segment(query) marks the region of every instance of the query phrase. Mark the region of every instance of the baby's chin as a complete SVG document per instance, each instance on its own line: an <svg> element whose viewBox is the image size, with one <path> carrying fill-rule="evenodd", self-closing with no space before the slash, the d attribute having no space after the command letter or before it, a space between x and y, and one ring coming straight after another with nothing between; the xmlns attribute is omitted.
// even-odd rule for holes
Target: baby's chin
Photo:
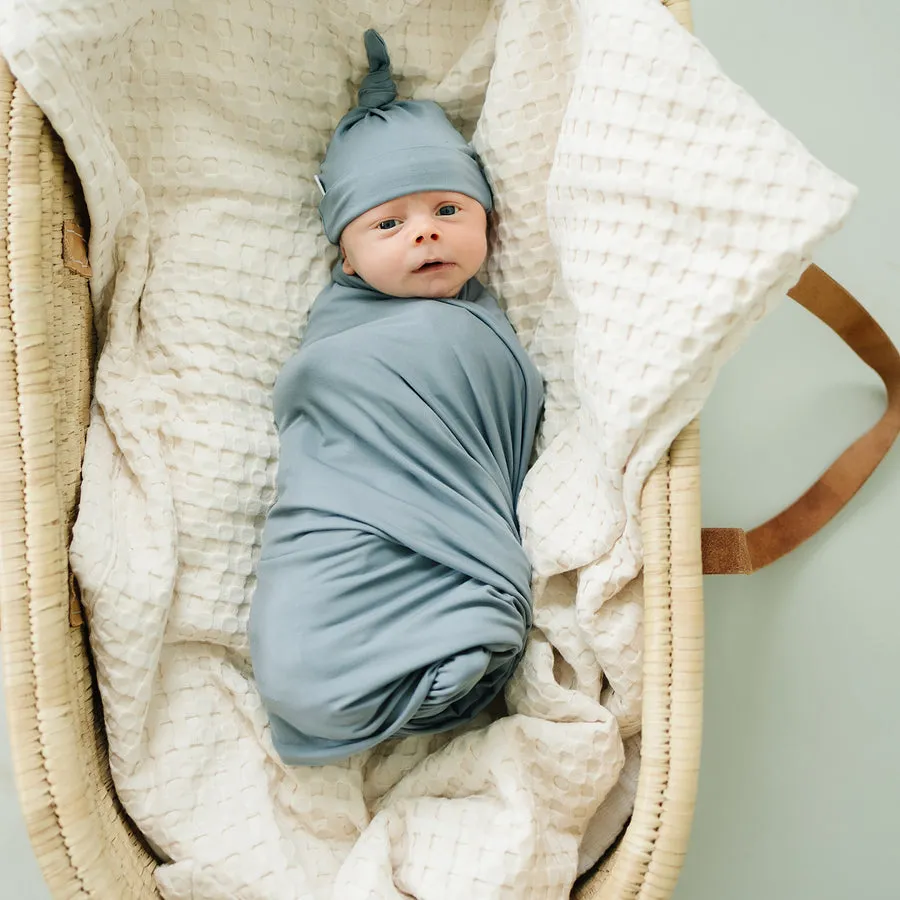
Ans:
<svg viewBox="0 0 900 900"><path fill-rule="evenodd" d="M408 295L411 297L418 297L422 299L451 299L456 297L462 289L463 285L441 289L435 289L420 291L414 294Z"/></svg>
<svg viewBox="0 0 900 900"><path fill-rule="evenodd" d="M469 279L460 273L455 273L453 279L445 278L435 279L417 278L409 279L401 283L374 285L378 290L387 295L407 299L451 299L457 296Z"/></svg>

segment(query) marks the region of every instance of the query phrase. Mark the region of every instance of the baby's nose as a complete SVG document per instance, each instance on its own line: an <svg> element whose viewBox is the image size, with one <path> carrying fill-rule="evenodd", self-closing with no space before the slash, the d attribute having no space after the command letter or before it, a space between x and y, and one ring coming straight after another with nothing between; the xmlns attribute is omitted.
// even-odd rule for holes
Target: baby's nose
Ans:
<svg viewBox="0 0 900 900"><path fill-rule="evenodd" d="M415 230L415 242L418 244L428 241L438 241L440 238L440 231L432 222L419 227Z"/></svg>

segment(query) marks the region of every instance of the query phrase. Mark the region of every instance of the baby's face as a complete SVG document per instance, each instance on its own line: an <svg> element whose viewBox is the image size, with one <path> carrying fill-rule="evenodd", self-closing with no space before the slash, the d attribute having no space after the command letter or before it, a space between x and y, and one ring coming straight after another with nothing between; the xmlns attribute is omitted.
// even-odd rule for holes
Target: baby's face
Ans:
<svg viewBox="0 0 900 900"><path fill-rule="evenodd" d="M366 212L345 227L340 240L344 272L349 275L357 274L376 290L395 297L454 298L467 281L477 273L485 259L487 247L485 210L478 201L463 194L442 191L414 193L384 203Z"/></svg>

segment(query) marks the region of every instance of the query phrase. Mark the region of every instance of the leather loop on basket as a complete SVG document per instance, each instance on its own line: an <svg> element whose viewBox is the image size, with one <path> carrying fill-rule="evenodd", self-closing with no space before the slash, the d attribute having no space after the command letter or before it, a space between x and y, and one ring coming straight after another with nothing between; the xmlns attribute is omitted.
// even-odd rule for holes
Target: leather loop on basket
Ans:
<svg viewBox="0 0 900 900"><path fill-rule="evenodd" d="M68 269L76 274L86 277L91 277L92 271L88 259L87 245L84 231L76 221L68 220L63 223L63 263Z"/></svg>
<svg viewBox="0 0 900 900"><path fill-rule="evenodd" d="M702 531L703 564L704 574L751 574L789 553L824 527L853 497L889 451L900 431L900 354L888 336L851 294L817 266L811 265L788 295L836 332L860 358L882 378L887 391L887 408L879 422L845 451L803 495L781 513L749 532L733 528L707 528Z"/></svg>

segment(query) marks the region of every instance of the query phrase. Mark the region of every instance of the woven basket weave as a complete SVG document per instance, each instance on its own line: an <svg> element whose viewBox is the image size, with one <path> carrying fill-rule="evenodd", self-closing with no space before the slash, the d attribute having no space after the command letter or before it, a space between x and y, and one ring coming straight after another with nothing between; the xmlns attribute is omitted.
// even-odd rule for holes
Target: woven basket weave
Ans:
<svg viewBox="0 0 900 900"><path fill-rule="evenodd" d="M59 141L37 107L0 60L0 332L0 614L3 668L15 777L28 832L47 883L55 898L118 900L159 897L153 876L157 861L120 806L110 778L102 713L92 671L89 643L68 566L67 549L78 500L81 462L89 411L94 350L88 282L75 260L63 258L63 230L85 220L78 181ZM696 795L702 704L702 623L698 428L694 423L676 441L648 481L643 496L645 635L642 758L635 811L615 850L574 886L576 900L663 900L671 896L684 856ZM689 28L688 0L673 0L665 5Z"/></svg>

